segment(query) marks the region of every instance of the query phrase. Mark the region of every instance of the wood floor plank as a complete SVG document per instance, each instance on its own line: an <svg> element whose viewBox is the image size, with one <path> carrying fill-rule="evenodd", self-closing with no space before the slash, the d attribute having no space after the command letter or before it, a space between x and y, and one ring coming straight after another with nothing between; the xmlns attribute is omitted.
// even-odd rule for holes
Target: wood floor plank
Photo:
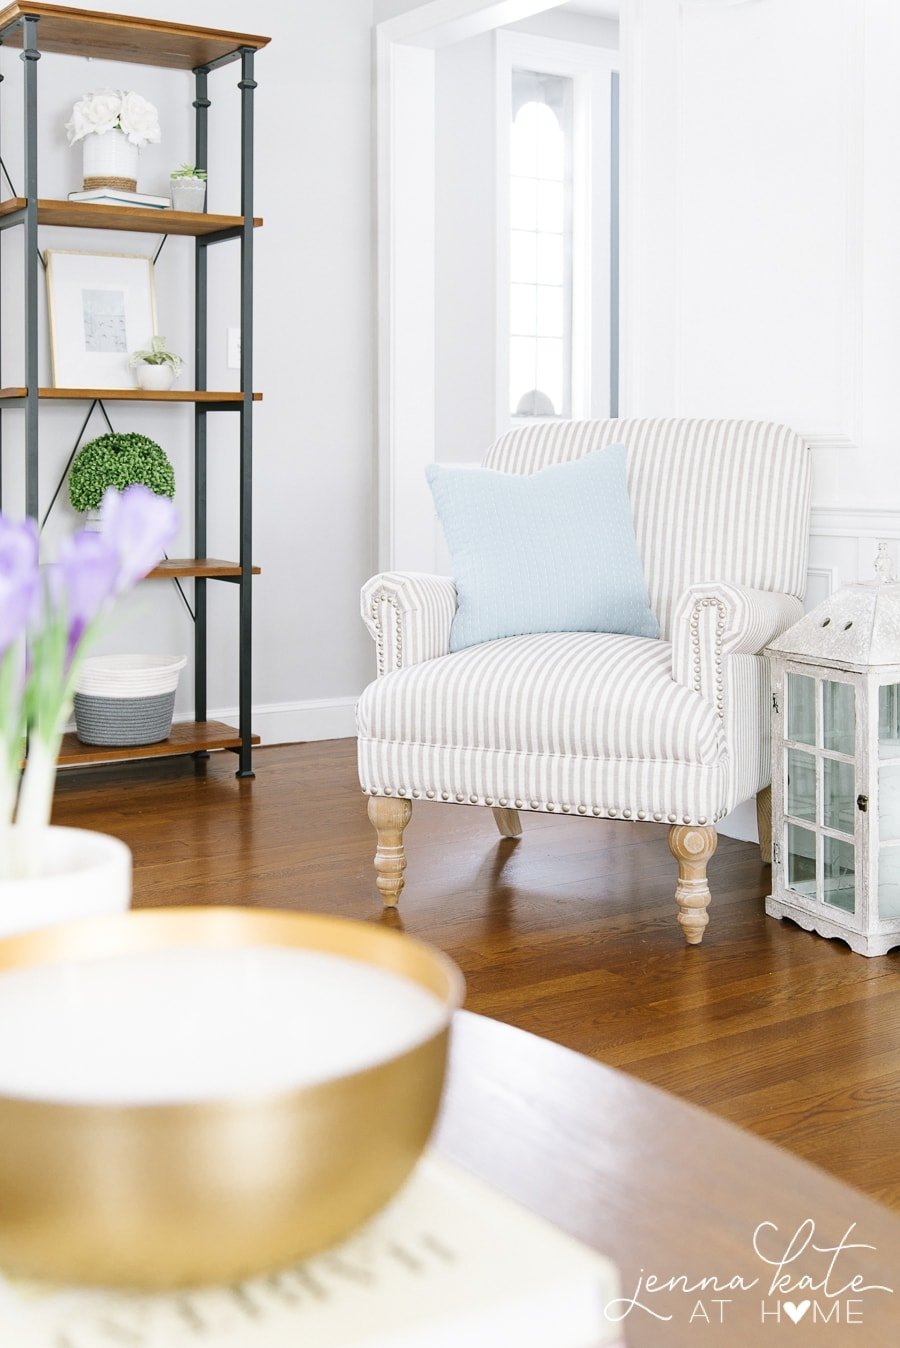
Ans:
<svg viewBox="0 0 900 1348"><path fill-rule="evenodd" d="M523 839L502 841L488 809L417 802L407 834L408 871L399 913L383 913L373 883L374 838L356 780L352 741L257 750L255 781L237 781L234 756L220 753L205 761L170 759L63 771L55 805L55 822L105 830L124 838L135 854L135 905L241 903L329 912L399 927L440 946L459 962L468 980L467 1007L564 1043L672 1091L781 1144L900 1210L900 951L871 961L789 924L767 919L762 908L770 877L755 848L724 837L711 865L711 922L701 947L686 948L675 920L674 869L662 826L523 813Z"/></svg>

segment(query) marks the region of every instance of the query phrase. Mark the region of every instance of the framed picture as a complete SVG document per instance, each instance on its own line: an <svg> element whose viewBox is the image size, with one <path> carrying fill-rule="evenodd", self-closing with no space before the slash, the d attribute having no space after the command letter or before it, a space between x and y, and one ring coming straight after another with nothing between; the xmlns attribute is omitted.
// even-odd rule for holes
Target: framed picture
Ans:
<svg viewBox="0 0 900 1348"><path fill-rule="evenodd" d="M53 385L60 388L134 388L135 382L129 363L129 353L148 347L157 330L153 259L141 256L46 250L45 254Z"/></svg>

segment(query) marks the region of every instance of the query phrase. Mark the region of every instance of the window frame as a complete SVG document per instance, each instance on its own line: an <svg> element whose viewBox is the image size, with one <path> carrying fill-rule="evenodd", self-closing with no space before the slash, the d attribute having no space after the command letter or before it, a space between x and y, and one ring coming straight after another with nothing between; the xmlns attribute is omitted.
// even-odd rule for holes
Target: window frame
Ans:
<svg viewBox="0 0 900 1348"><path fill-rule="evenodd" d="M592 362L591 304L593 261L593 228L592 121L597 98L609 96L609 78L620 70L619 50L501 30L494 33L495 60L496 322L495 351L495 423L497 436L514 426L563 419L516 416L509 408L510 302L510 214L509 201L512 88L513 69L523 69L570 78L573 83L572 138L571 384L569 417L580 419L591 416Z"/></svg>

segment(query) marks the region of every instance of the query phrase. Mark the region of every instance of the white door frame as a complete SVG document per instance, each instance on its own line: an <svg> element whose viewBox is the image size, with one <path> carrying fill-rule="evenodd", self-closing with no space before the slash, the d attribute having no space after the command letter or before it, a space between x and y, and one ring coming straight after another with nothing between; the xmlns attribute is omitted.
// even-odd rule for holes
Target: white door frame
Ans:
<svg viewBox="0 0 900 1348"><path fill-rule="evenodd" d="M378 375L377 490L377 565L380 570L434 570L436 552L435 519L423 469L434 459L435 362L435 230L434 209L435 141L434 132L435 50L559 6L564 0L434 0L376 26L377 324Z"/></svg>

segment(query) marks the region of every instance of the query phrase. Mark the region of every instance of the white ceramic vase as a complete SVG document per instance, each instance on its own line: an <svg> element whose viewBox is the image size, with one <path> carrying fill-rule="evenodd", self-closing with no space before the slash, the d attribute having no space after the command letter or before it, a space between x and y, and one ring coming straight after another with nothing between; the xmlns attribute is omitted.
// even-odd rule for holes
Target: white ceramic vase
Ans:
<svg viewBox="0 0 900 1348"><path fill-rule="evenodd" d="M83 186L85 190L97 187L108 186L130 191L136 191L139 153L138 147L130 143L122 130L113 129L100 134L91 132L83 139Z"/></svg>
<svg viewBox="0 0 900 1348"><path fill-rule="evenodd" d="M173 367L167 364L155 365L140 363L135 368L137 382L139 387L146 391L168 391L173 386L176 376Z"/></svg>
<svg viewBox="0 0 900 1348"><path fill-rule="evenodd" d="M54 826L48 826L38 834L36 852L40 859L41 872L33 877L18 879L0 879L0 939L78 918L125 911L130 907L132 882L132 860L129 848L118 838L92 831ZM13 828L13 849L17 840Z"/></svg>

